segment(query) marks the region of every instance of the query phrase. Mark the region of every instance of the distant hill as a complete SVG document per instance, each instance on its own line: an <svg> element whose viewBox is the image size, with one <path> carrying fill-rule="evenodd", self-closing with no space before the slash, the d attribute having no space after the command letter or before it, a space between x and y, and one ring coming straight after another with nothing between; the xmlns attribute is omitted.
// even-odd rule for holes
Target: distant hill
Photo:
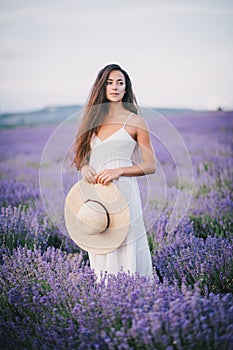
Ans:
<svg viewBox="0 0 233 350"><path fill-rule="evenodd" d="M70 106L57 106L44 108L36 111L23 112L13 113L4 113L0 114L0 128L6 128L20 126L40 125L43 124L56 124L63 121L68 117L81 110L83 106L77 105L72 105Z"/></svg>
<svg viewBox="0 0 233 350"><path fill-rule="evenodd" d="M7 128L21 126L26 126L46 124L57 124L61 122L72 115L80 111L84 107L80 105L71 105L69 106L58 106L48 107L35 111L24 112L10 113L4 113L0 114L0 128ZM168 114L174 114L186 112L192 112L192 110L184 109L180 109L158 108L149 107L147 108L155 110L158 112L165 115Z"/></svg>

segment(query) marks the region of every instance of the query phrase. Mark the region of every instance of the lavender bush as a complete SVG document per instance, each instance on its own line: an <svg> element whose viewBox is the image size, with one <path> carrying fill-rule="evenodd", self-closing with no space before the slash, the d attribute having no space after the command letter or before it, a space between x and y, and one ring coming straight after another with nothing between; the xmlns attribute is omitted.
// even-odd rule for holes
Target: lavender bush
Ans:
<svg viewBox="0 0 233 350"><path fill-rule="evenodd" d="M157 280L151 281L137 275L132 277L125 273L120 273L116 276L103 277L100 283L96 283L96 278L93 272L88 267L83 265L79 256L72 256L50 247L45 253L35 248L33 252L24 248L19 248L9 257L5 256L1 272L1 330L6 348L11 349L65 349L69 348L90 349L146 349L230 349L232 339L233 321L232 306L233 298L232 294L219 295L211 294L206 297L201 296L198 285L193 291L183 285L182 290L175 283L169 284L167 280L160 284Z"/></svg>
<svg viewBox="0 0 233 350"><path fill-rule="evenodd" d="M61 235L59 231L52 224L47 216L41 216L40 213L33 208L19 205L18 207L2 207L0 215L0 246L3 248L8 248L8 251L12 252L14 248L21 246L26 246L31 249L35 246L40 247L44 251L47 247L52 246L59 248L68 252L76 252L80 251L72 241L66 237Z"/></svg>
<svg viewBox="0 0 233 350"><path fill-rule="evenodd" d="M214 189L210 190L207 194L198 196L195 203L195 206L191 212L189 217L193 221L195 234L200 237L206 238L208 236L228 237L232 237L233 231L233 199L231 189L227 190L221 187L221 192Z"/></svg>
<svg viewBox="0 0 233 350"><path fill-rule="evenodd" d="M30 186L30 184L25 184L27 183L23 182L4 178L6 179L0 179L1 203L1 207L6 206L10 204L16 206L21 204L22 202L25 205L33 206L34 204L35 199L39 199L39 194L38 187Z"/></svg>
<svg viewBox="0 0 233 350"><path fill-rule="evenodd" d="M204 243L203 239L193 236L189 238L178 239L174 242L163 247L160 252L154 251L153 261L161 281L165 278L172 283L172 281L176 280L180 286L184 283L188 286L193 286L198 282L203 294L214 293L233 293L233 258L232 254L233 244L233 240L208 237Z"/></svg>
<svg viewBox="0 0 233 350"><path fill-rule="evenodd" d="M188 179L180 183L172 158L164 145L153 137L153 144L163 170L167 186L165 201L161 201L163 193L152 185L145 217L154 269L154 280L149 280L138 275L132 276L123 272L115 276L103 275L100 283L89 266L87 254L80 250L48 216L40 197L39 182L40 159L45 145L55 126L43 126L4 130L0 130L1 162L0 187L1 191L0 240L0 343L2 349L106 349L213 350L231 350L233 342L233 315L232 200L232 112L209 113L194 113L166 114L169 120L181 134L187 145L192 161L195 185L192 201L179 225L169 231L168 224L177 193L184 191L190 186ZM70 173L65 166L62 180L65 193L77 179L76 174ZM59 155L62 143L56 143L54 150L57 164L62 160ZM148 115L147 121L151 132L156 129L156 120ZM145 183L140 180L142 200L148 200ZM48 184L48 193L54 193ZM66 135L70 135L68 125ZM47 166L45 162L44 169L46 174Z"/></svg>

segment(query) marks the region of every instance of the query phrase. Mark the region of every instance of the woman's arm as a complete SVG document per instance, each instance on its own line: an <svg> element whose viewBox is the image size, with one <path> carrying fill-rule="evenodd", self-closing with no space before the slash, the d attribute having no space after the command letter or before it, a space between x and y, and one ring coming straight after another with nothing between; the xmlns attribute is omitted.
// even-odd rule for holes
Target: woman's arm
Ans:
<svg viewBox="0 0 233 350"><path fill-rule="evenodd" d="M113 180L118 178L121 176L140 176L153 173L156 171L156 160L150 138L149 133L147 126L145 122L142 118L137 116L136 123L134 130L135 137L139 145L141 151L142 157L142 162L139 164L127 167L122 167L114 169L107 169L102 171L95 176L96 183L106 184Z"/></svg>

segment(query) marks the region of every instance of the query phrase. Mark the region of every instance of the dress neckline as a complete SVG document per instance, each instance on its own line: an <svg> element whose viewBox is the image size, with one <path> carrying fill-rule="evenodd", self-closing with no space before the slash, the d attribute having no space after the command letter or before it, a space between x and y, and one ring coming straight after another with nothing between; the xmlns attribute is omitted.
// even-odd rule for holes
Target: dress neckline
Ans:
<svg viewBox="0 0 233 350"><path fill-rule="evenodd" d="M120 128L116 131L104 139L103 140L99 138L99 136L95 134L95 137L102 143L106 141L111 138L111 137L115 135L122 130L124 130L124 131L126 134L127 135L131 138L132 141L136 142L132 136L126 131L125 127L122 127Z"/></svg>
<svg viewBox="0 0 233 350"><path fill-rule="evenodd" d="M126 119L122 127L121 127L110 135L104 139L102 140L96 133L95 135L100 141L101 143L107 140L112 137L112 136L116 134L121 130L123 129L128 135L129 137L130 135L130 138L136 142L133 138L125 129L126 126L128 121L133 113L130 113Z"/></svg>

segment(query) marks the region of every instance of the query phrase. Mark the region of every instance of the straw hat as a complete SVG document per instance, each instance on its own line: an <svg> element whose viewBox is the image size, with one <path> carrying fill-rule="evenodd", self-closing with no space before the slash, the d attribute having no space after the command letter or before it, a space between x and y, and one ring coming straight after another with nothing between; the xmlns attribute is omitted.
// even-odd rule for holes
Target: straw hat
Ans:
<svg viewBox="0 0 233 350"><path fill-rule="evenodd" d="M105 254L114 250L123 242L127 235L130 221L130 215L127 203L123 195L112 182L107 185L87 183L85 180L81 180L74 185L70 190L66 198L64 211L65 213L65 221L68 232L74 242L83 249L98 254Z"/></svg>

